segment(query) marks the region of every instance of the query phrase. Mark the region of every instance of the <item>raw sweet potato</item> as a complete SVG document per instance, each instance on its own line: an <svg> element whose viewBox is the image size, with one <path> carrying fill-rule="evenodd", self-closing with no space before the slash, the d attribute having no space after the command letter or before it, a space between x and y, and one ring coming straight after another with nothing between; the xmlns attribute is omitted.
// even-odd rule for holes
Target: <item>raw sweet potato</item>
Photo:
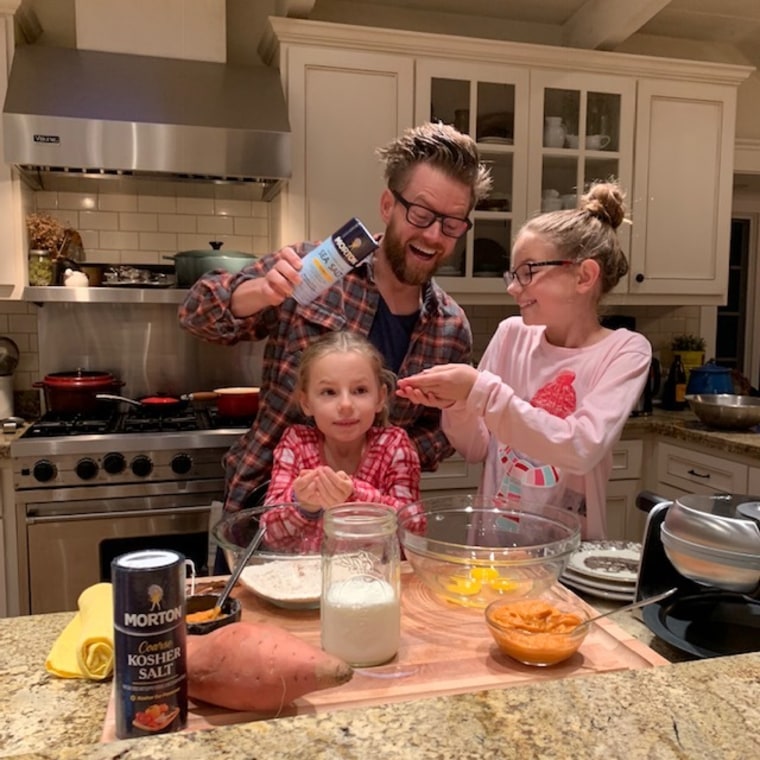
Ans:
<svg viewBox="0 0 760 760"><path fill-rule="evenodd" d="M342 660L326 653L280 627L262 623L236 622L201 636L188 635L188 693L191 698L235 710L261 712L277 712L292 701L307 693L340 685L350 680L354 674L352 668Z"/></svg>

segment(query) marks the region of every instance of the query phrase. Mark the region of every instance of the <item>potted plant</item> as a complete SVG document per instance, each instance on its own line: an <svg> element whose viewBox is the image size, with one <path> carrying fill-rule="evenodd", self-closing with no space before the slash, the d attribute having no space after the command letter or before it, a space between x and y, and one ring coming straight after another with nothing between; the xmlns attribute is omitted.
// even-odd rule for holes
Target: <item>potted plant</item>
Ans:
<svg viewBox="0 0 760 760"><path fill-rule="evenodd" d="M705 361L705 353L706 343L704 338L690 334L680 334L673 337L671 344L671 349L674 355L680 355L682 363L686 372L687 379L692 368L699 367L703 365Z"/></svg>

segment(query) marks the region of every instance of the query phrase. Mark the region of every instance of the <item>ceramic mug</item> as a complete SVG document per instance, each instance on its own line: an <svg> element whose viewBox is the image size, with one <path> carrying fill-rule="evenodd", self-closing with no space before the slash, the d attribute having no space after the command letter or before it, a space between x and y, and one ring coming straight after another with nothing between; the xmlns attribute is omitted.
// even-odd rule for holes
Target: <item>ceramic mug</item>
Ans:
<svg viewBox="0 0 760 760"><path fill-rule="evenodd" d="M588 135L585 142L586 148L592 150L603 150L610 144L610 137L607 135Z"/></svg>
<svg viewBox="0 0 760 760"><path fill-rule="evenodd" d="M558 211L562 209L562 202L561 198L543 197L541 205L542 212Z"/></svg>
<svg viewBox="0 0 760 760"><path fill-rule="evenodd" d="M561 199L563 209L575 209L577 206L577 195L574 193L570 194L563 194L560 199Z"/></svg>
<svg viewBox="0 0 760 760"><path fill-rule="evenodd" d="M579 146L579 139L578 135L572 135L568 134L565 138L565 147L572 149L577 149Z"/></svg>

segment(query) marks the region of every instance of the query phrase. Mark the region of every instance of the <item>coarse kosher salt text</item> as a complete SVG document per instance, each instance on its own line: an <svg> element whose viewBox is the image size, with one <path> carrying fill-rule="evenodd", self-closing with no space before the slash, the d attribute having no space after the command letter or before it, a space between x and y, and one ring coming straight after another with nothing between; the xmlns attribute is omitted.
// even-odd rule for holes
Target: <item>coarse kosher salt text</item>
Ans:
<svg viewBox="0 0 760 760"><path fill-rule="evenodd" d="M156 642L158 643L142 642L137 652L128 654L127 665L137 668L137 676L139 680L145 680L168 677L174 673L174 664L181 656L181 647L172 646L173 642L169 641ZM153 651L164 649L168 646L173 647L164 651Z"/></svg>

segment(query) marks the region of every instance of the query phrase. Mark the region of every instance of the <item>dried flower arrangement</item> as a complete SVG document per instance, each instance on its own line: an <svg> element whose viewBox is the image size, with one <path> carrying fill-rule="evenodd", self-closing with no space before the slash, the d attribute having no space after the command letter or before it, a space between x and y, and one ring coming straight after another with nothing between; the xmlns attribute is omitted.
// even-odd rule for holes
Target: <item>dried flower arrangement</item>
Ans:
<svg viewBox="0 0 760 760"><path fill-rule="evenodd" d="M704 351L706 346L706 342L704 338L690 334L681 334L673 337L671 344L671 349L675 351Z"/></svg>
<svg viewBox="0 0 760 760"><path fill-rule="evenodd" d="M35 213L27 214L26 221L30 248L48 250L57 256L65 240L65 228L57 219L46 213Z"/></svg>

